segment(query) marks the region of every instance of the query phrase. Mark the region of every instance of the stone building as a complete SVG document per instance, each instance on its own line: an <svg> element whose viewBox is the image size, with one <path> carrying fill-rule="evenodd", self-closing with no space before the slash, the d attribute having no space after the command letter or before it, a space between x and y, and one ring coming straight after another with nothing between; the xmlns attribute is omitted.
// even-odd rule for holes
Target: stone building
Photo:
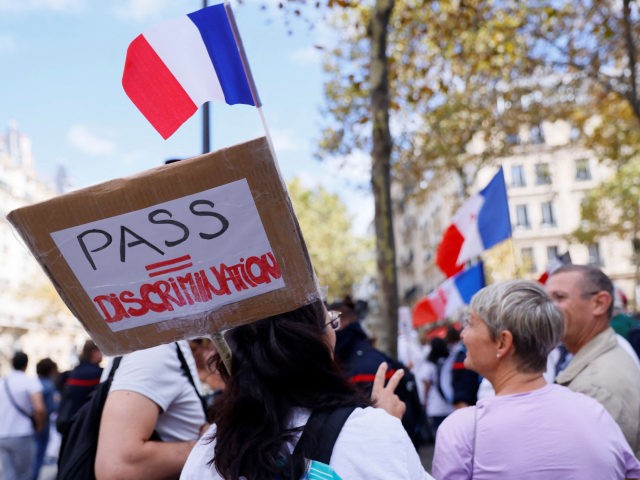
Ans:
<svg viewBox="0 0 640 480"><path fill-rule="evenodd" d="M20 132L15 124L11 124L5 133L0 135L0 265L0 362L0 375L7 372L14 351L24 350L30 357L29 371L34 372L37 360L49 356L63 368L69 368L75 361L75 348L83 342L87 335L59 298L53 287L19 235L6 219L7 214L14 209L44 200L59 193L38 177L34 168L30 140L26 135Z"/></svg>

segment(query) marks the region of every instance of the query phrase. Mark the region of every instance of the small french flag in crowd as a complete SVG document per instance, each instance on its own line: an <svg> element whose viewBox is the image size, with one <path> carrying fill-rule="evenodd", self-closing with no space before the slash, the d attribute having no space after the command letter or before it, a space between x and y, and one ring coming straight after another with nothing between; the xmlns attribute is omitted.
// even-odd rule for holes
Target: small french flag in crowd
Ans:
<svg viewBox="0 0 640 480"><path fill-rule="evenodd" d="M135 38L128 47L122 81L125 92L141 112L165 140L170 136L207 101L218 100L231 104L242 104L260 106L248 66L243 60L244 56L230 8L221 3L156 25Z"/></svg>
<svg viewBox="0 0 640 480"><path fill-rule="evenodd" d="M484 189L467 200L455 214L452 223L445 232L438 248L435 262L447 277L454 275L462 270L466 262L481 254L485 250L506 239L511 237L511 225L503 171L501 167L498 172Z"/></svg>
<svg viewBox="0 0 640 480"><path fill-rule="evenodd" d="M472 297L475 293L485 286L485 280L483 266L482 262L479 263L456 275L445 280L439 287L424 298L418 301L414 307L413 312L413 327L416 328L435 322L442 319L449 318L461 307L469 304Z"/></svg>

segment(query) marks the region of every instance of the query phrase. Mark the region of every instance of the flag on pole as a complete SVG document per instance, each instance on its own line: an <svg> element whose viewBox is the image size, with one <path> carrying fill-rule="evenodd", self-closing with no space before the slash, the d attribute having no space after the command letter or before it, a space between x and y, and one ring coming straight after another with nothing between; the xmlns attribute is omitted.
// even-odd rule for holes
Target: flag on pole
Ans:
<svg viewBox="0 0 640 480"><path fill-rule="evenodd" d="M165 140L170 136L207 101L214 100L224 101L228 104L242 104L260 106L247 63L243 61L244 55L231 10L223 4L217 4L156 25L141 34L132 41L127 50L122 82L125 92L141 112Z"/></svg>
<svg viewBox="0 0 640 480"><path fill-rule="evenodd" d="M438 248L435 262L447 277L454 275L462 270L466 262L481 254L485 250L506 239L511 237L511 225L503 171L501 167L498 172L484 189L467 200L455 214L452 223L445 232Z"/></svg>
<svg viewBox="0 0 640 480"><path fill-rule="evenodd" d="M548 262L546 269L540 276L537 281L542 284L545 284L549 277L551 275L557 270L563 266L567 265L572 263L571 258L569 251L566 251L564 254L556 256Z"/></svg>
<svg viewBox="0 0 640 480"><path fill-rule="evenodd" d="M437 322L437 321L454 315L459 308L470 303L472 296L478 291L485 286L485 282L483 266L482 262L479 263L445 280L439 287L424 298L416 303L413 312L413 327L416 328L425 325Z"/></svg>

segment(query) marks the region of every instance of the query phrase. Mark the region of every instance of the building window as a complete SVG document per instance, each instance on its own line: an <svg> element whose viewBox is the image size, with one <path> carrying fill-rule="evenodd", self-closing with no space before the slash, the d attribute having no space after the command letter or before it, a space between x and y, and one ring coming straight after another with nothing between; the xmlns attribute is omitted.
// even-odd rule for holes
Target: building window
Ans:
<svg viewBox="0 0 640 480"><path fill-rule="evenodd" d="M534 125L530 130L530 142L533 144L544 144L545 142L543 131L540 125Z"/></svg>
<svg viewBox="0 0 640 480"><path fill-rule="evenodd" d="M533 248L529 247L521 248L520 254L521 252L521 260L523 268L528 272L532 273L536 271L536 268L534 255Z"/></svg>
<svg viewBox="0 0 640 480"><path fill-rule="evenodd" d="M600 252L599 243L593 243L588 246L589 260L589 265L602 266L603 262Z"/></svg>
<svg viewBox="0 0 640 480"><path fill-rule="evenodd" d="M545 162L541 163L535 164L536 182L537 185L544 185L551 184L551 174L549 164L550 163Z"/></svg>
<svg viewBox="0 0 640 480"><path fill-rule="evenodd" d="M524 169L523 165L511 165L511 187L523 187L526 185L524 173Z"/></svg>
<svg viewBox="0 0 640 480"><path fill-rule="evenodd" d="M555 246L547 246L546 250L547 252L547 262L550 263L556 261L559 256L558 249L558 247L554 245Z"/></svg>
<svg viewBox="0 0 640 480"><path fill-rule="evenodd" d="M516 145L520 144L520 138L518 134L508 134L505 139L507 144L512 145Z"/></svg>
<svg viewBox="0 0 640 480"><path fill-rule="evenodd" d="M556 226L556 220L554 212L553 203L551 202L543 202L541 205L542 221L542 225L547 226Z"/></svg>
<svg viewBox="0 0 640 480"><path fill-rule="evenodd" d="M517 227L526 228L530 228L530 225L528 213L528 209L526 204L515 205L516 221L515 223Z"/></svg>
<svg viewBox="0 0 640 480"><path fill-rule="evenodd" d="M580 159L576 160L576 180L581 181L591 180L591 174L590 169L589 160L585 158L586 159Z"/></svg>

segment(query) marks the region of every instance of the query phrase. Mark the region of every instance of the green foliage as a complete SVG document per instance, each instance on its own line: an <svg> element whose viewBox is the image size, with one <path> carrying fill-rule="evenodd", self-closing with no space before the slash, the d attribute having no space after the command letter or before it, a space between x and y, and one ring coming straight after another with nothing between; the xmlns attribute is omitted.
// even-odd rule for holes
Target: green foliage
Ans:
<svg viewBox="0 0 640 480"><path fill-rule="evenodd" d="M340 298L346 294L351 294L354 285L374 273L373 250L372 238L361 238L355 235L352 230L353 220L339 196L329 192L321 186L313 189L306 189L296 177L287 186L320 285L328 287L328 299Z"/></svg>
<svg viewBox="0 0 640 480"><path fill-rule="evenodd" d="M611 233L615 233L622 238L639 238L640 228L640 157L636 157L620 167L613 177L586 195L581 206L581 213L582 221L580 227L573 232L572 237L579 242L587 244L593 242L599 237Z"/></svg>

